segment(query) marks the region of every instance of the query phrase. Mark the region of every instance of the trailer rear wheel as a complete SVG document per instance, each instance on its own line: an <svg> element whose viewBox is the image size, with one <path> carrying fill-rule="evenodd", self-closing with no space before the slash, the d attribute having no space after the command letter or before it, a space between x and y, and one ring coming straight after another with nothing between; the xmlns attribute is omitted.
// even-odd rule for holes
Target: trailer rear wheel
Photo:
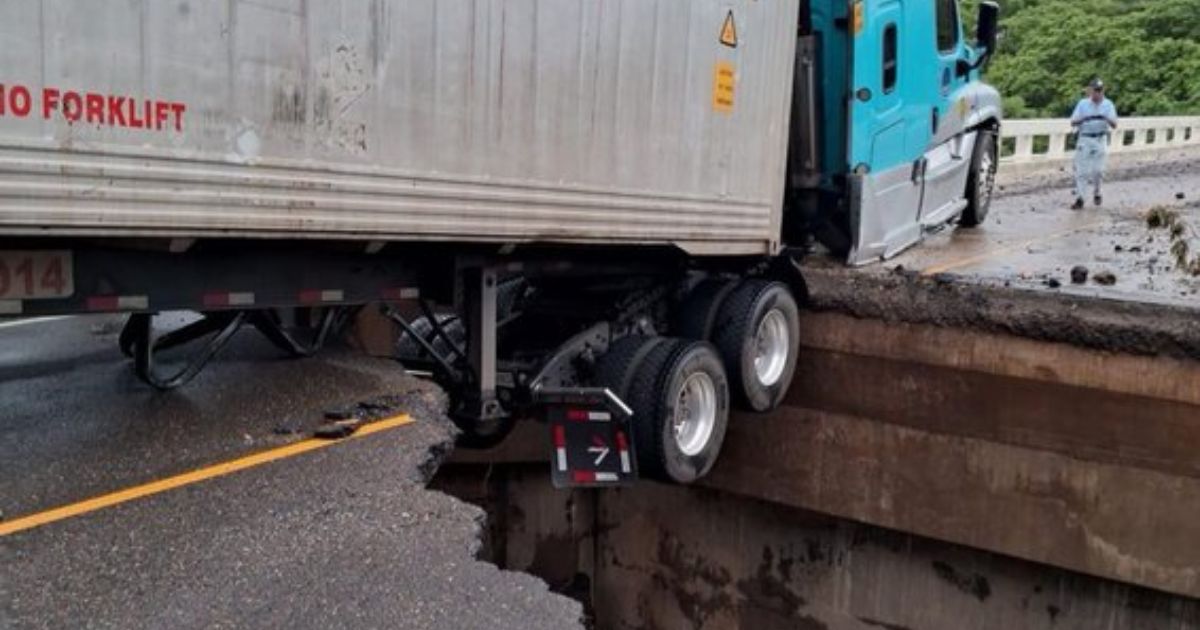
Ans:
<svg viewBox="0 0 1200 630"><path fill-rule="evenodd" d="M620 396L633 409L633 433L639 468L644 476L684 484L694 482L707 474L717 459L728 423L729 405L729 387L723 364L715 348L707 342L672 339L632 337L616 343L598 364L597 379Z"/></svg>
<svg viewBox="0 0 1200 630"><path fill-rule="evenodd" d="M707 340L711 339L721 306L726 298L737 286L736 280L726 278L712 277L702 281L691 290L679 305L675 318L675 334L683 338Z"/></svg>
<svg viewBox="0 0 1200 630"><path fill-rule="evenodd" d="M776 408L782 401L794 376L799 352L799 309L789 288L783 283L764 280L751 280L745 282L725 300L715 328L713 340L720 352L734 386L734 395L739 404L752 411L764 412Z"/></svg>

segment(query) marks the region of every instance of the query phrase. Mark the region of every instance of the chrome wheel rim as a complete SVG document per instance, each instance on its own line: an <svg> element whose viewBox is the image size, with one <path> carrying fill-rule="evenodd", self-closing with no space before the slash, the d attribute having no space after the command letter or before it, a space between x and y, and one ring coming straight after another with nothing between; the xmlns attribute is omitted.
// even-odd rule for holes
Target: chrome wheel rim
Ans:
<svg viewBox="0 0 1200 630"><path fill-rule="evenodd" d="M716 387L714 381L707 373L697 372L687 377L680 388L674 414L673 422L674 438L679 449L685 456L694 456L702 452L710 440L716 423L717 409Z"/></svg>
<svg viewBox="0 0 1200 630"><path fill-rule="evenodd" d="M761 321L756 332L754 367L756 376L761 386L770 387L779 382L783 375L789 358L790 338L786 317L779 309L771 309Z"/></svg>

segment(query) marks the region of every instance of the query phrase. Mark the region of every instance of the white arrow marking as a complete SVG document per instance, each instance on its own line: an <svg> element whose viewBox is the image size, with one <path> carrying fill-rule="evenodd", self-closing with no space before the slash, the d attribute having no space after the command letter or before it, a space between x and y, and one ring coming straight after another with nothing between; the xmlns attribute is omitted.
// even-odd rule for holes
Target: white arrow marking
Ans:
<svg viewBox="0 0 1200 630"><path fill-rule="evenodd" d="M589 453L597 455L594 464L595 466L599 466L601 463L609 453L611 449L608 447L602 447L594 446L587 449Z"/></svg>

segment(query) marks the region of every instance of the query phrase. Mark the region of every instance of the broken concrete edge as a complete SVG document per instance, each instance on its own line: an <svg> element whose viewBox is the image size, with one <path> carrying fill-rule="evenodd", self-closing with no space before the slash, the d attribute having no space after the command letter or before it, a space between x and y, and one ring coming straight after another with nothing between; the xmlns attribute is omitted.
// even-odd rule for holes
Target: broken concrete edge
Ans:
<svg viewBox="0 0 1200 630"><path fill-rule="evenodd" d="M423 460L417 465L415 477L401 481L418 484L428 492L439 494L466 507L470 512L473 530L473 539L467 551L470 558L499 572L526 575L540 584L546 597L561 597L575 607L580 628L586 623L583 603L576 599L560 593L541 577L531 573L506 569L489 559L484 541L490 526L488 512L479 506L448 493L430 487L437 473L455 451L455 445L461 431L448 414L449 399L445 392L431 382L413 377L419 384L414 390L401 395L383 394L327 410L325 414L327 425L354 420L361 426L403 413L409 415L416 423L435 428L441 438L428 446Z"/></svg>
<svg viewBox="0 0 1200 630"><path fill-rule="evenodd" d="M817 312L836 312L860 318L979 330L1118 353L1200 360L1200 320L1197 309L1161 304L1143 303L998 286L947 274L929 277L910 272L892 273L815 265L804 268L810 297L807 308Z"/></svg>

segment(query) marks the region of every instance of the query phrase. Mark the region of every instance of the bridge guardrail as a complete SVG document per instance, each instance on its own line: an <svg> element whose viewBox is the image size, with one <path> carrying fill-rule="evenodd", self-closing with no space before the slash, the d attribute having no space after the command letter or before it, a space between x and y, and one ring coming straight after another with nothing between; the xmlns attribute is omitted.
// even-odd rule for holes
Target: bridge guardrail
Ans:
<svg viewBox="0 0 1200 630"><path fill-rule="evenodd" d="M1002 162L1016 164L1055 163L1065 161L1073 156L1072 129L1069 119L1021 119L1005 121L1001 129ZM1110 153L1132 153L1176 149L1186 147L1200 147L1200 116L1185 117L1149 117L1121 119L1118 129L1110 137Z"/></svg>

